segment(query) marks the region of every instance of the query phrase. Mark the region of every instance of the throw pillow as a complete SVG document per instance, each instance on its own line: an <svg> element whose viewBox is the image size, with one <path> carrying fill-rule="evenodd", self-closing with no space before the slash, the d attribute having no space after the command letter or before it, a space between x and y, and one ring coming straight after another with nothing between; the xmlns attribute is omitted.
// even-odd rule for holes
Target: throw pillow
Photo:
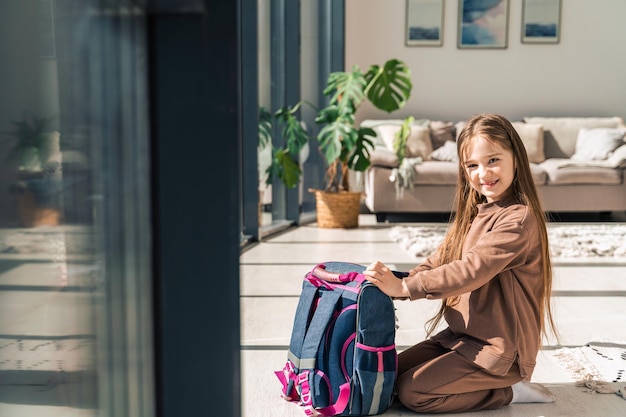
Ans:
<svg viewBox="0 0 626 417"><path fill-rule="evenodd" d="M430 128L431 140L434 150L444 145L448 141L455 141L454 125L452 122L444 121L430 121Z"/></svg>
<svg viewBox="0 0 626 417"><path fill-rule="evenodd" d="M409 158L420 157L426 160L429 156L433 149L430 137L430 131L427 127L412 125L410 134L407 139L405 157ZM395 135L400 130L401 126L395 125L382 125L377 127L383 141L389 150L394 150Z"/></svg>
<svg viewBox="0 0 626 417"><path fill-rule="evenodd" d="M443 161L458 162L457 146L456 142L450 141L446 141L444 145L440 147L435 150L430 154L430 158L434 160Z"/></svg>
<svg viewBox="0 0 626 417"><path fill-rule="evenodd" d="M409 158L421 157L423 160L427 160L433 150L433 148L430 136L430 129L422 126L413 126L406 143L406 157Z"/></svg>
<svg viewBox="0 0 626 417"><path fill-rule="evenodd" d="M522 122L511 122L524 144L528 157L530 163L540 163L545 160L544 149L544 135L543 126L539 124L526 123Z"/></svg>
<svg viewBox="0 0 626 417"><path fill-rule="evenodd" d="M613 151L609 157L607 158L607 162L610 166L614 168L621 167L626 167L626 144L623 144Z"/></svg>
<svg viewBox="0 0 626 417"><path fill-rule="evenodd" d="M578 133L575 152L570 159L581 161L596 160L606 160L613 151L623 144L626 129L622 128L580 128Z"/></svg>
<svg viewBox="0 0 626 417"><path fill-rule="evenodd" d="M375 132L377 136L374 140L374 145L385 145L379 128L380 126L391 125L401 126L405 121L402 119L365 119L360 123L360 127L367 127L372 128ZM418 119L413 121L413 125L425 126L426 127L429 125L430 121L429 119Z"/></svg>

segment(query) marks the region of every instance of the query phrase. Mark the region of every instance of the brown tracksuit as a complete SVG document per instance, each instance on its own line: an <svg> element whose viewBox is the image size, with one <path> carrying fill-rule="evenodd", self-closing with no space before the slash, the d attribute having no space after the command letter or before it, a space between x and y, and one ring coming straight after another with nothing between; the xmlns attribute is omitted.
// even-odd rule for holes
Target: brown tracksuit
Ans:
<svg viewBox="0 0 626 417"><path fill-rule="evenodd" d="M405 278L412 300L423 298L436 299L459 296L458 302L445 310L445 319L449 327L430 339L402 352L399 358L398 397L404 405L418 412L447 413L497 408L509 404L512 398L511 385L523 379L531 379L540 342L540 300L543 289L542 256L537 219L531 214L526 206L505 201L481 204L463 246L462 259L440 266L435 254L413 269L415 275Z"/></svg>

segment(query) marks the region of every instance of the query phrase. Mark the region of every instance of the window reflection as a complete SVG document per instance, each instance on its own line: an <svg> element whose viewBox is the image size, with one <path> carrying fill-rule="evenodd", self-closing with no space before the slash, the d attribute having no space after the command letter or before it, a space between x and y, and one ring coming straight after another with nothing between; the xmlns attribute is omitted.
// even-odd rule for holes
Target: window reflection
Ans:
<svg viewBox="0 0 626 417"><path fill-rule="evenodd" d="M0 6L1 32L0 62L7 63L0 70L0 129L3 133L0 155L0 190L6 193L0 200L0 413L7 416L56 415L65 409L75 408L83 410L82 415L95 415L97 407L96 336L94 328L94 300L98 270L95 255L92 210L89 200L92 196L90 150L83 130L63 129L61 118L62 112L58 91L59 71L53 1L2 2Z"/></svg>
<svg viewBox="0 0 626 417"><path fill-rule="evenodd" d="M40 0L0 2L0 130L0 320L0 416L110 415L121 416L151 415L153 405L149 252L149 188L147 162L146 48L143 11L138 7L111 1Z"/></svg>

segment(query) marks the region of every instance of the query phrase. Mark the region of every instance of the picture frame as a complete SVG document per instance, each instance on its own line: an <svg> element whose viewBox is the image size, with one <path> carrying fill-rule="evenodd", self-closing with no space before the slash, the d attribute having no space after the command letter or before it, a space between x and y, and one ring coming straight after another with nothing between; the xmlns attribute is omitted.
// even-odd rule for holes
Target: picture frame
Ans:
<svg viewBox="0 0 626 417"><path fill-rule="evenodd" d="M406 0L406 23L405 42L406 46L443 46L444 12L444 0Z"/></svg>
<svg viewBox="0 0 626 417"><path fill-rule="evenodd" d="M459 0L458 39L458 49L507 49L508 39L509 0L490 0L478 2L474 0Z"/></svg>
<svg viewBox="0 0 626 417"><path fill-rule="evenodd" d="M556 44L560 42L561 20L561 0L523 0L522 9L521 43L530 44Z"/></svg>

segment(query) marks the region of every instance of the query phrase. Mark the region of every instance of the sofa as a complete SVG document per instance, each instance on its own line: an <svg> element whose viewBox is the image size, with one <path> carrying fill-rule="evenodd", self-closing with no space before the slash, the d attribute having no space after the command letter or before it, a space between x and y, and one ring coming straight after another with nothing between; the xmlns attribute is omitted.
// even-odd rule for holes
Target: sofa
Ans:
<svg viewBox="0 0 626 417"><path fill-rule="evenodd" d="M626 127L621 117L525 117L512 123L526 147L533 177L546 212L603 212L626 211ZM405 147L405 156L401 165L393 147L394 139L403 121L398 119L380 120L369 119L361 122L361 126L373 128L377 135L374 148L371 153L371 164L365 173L363 186L365 205L369 211L375 214L379 222L387 220L390 214L425 213L450 213L453 209L453 202L458 172L456 148L456 139L465 122L436 121L421 119L413 122Z"/></svg>

